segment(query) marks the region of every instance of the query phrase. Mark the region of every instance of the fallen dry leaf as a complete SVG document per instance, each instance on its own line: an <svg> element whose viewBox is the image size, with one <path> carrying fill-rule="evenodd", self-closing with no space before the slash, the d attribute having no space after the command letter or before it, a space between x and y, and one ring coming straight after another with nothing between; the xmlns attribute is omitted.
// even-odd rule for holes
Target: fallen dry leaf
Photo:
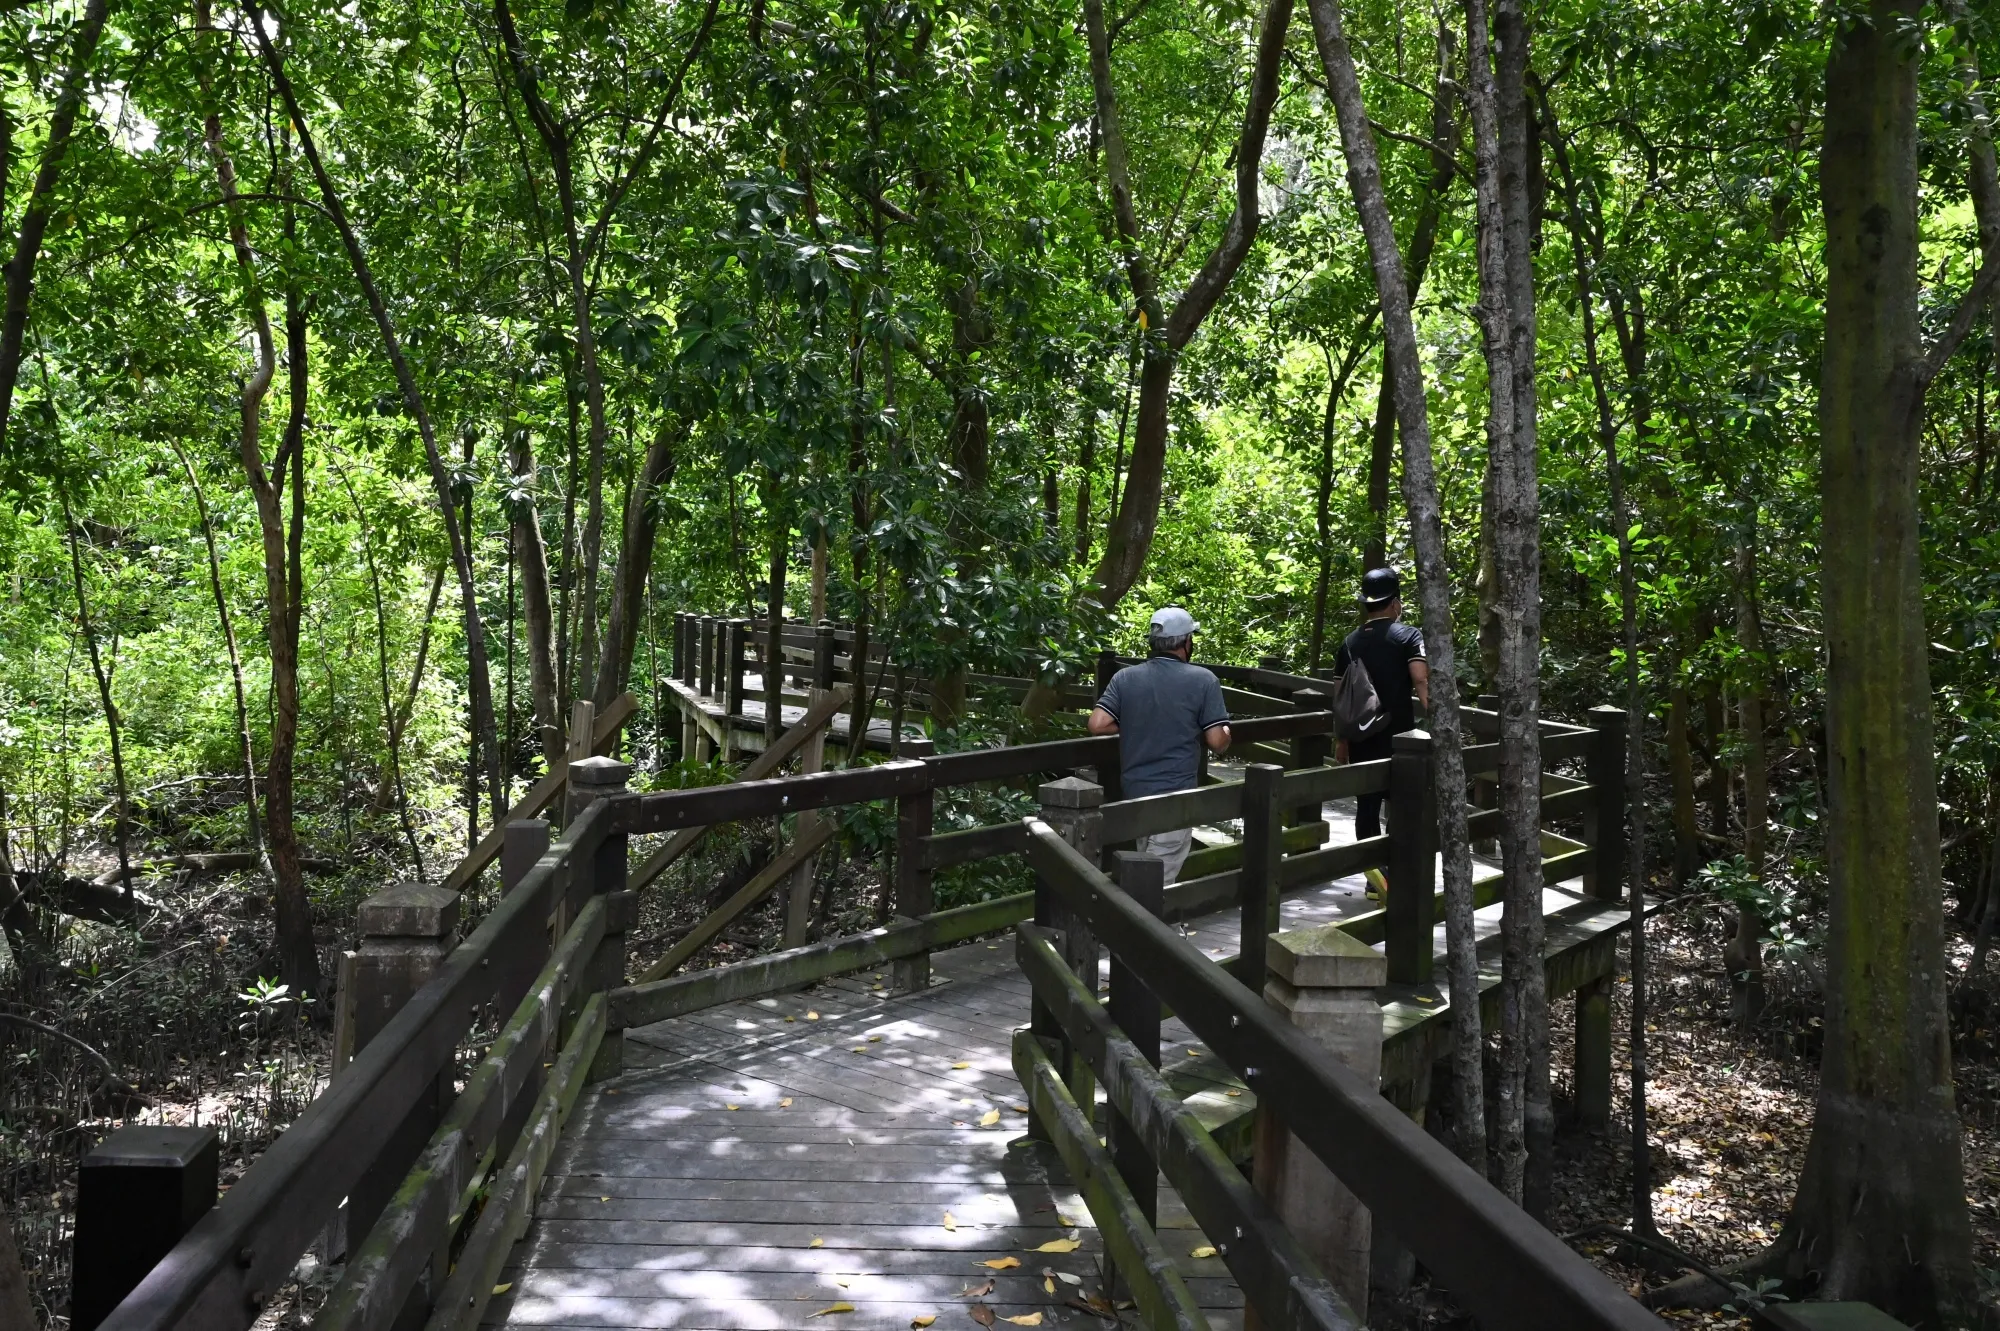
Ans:
<svg viewBox="0 0 2000 1331"><path fill-rule="evenodd" d="M954 1062L951 1066L953 1070L964 1070L970 1068L970 1063L965 1061Z"/></svg>
<svg viewBox="0 0 2000 1331"><path fill-rule="evenodd" d="M849 1288L849 1279L842 1277L835 1277L834 1282L836 1286L844 1289Z"/></svg>
<svg viewBox="0 0 2000 1331"><path fill-rule="evenodd" d="M1014 1112L1025 1114L1031 1112L1028 1105L1009 1105Z"/></svg>
<svg viewBox="0 0 2000 1331"><path fill-rule="evenodd" d="M805 1018L810 1021L816 1021L820 1019L820 1014L816 1011L808 1011Z"/></svg>
<svg viewBox="0 0 2000 1331"><path fill-rule="evenodd" d="M979 1264L995 1270L1002 1270L1016 1268L1021 1265L1020 1261L1012 1255L984 1261Z"/></svg>
<svg viewBox="0 0 2000 1331"><path fill-rule="evenodd" d="M1043 1318L1042 1313L1038 1312L1017 1316L1006 1317L1002 1320L1013 1324L1032 1327L1041 1325Z"/></svg>
<svg viewBox="0 0 2000 1331"><path fill-rule="evenodd" d="M830 1305L809 1315L809 1317L818 1317L832 1314L849 1313L855 1311L854 1304L842 1301Z"/></svg>
<svg viewBox="0 0 2000 1331"><path fill-rule="evenodd" d="M982 1326L991 1327L996 1320L996 1316L990 1307L982 1303L973 1303L968 1310L975 1321L979 1322Z"/></svg>
<svg viewBox="0 0 2000 1331"><path fill-rule="evenodd" d="M990 1276L983 1283L975 1285L969 1285L960 1291L959 1297L964 1298L968 1297L979 1298L993 1292L996 1282Z"/></svg>
<svg viewBox="0 0 2000 1331"><path fill-rule="evenodd" d="M824 1246L824 1242L823 1238L817 1237L813 1237L808 1246L811 1248L819 1248Z"/></svg>
<svg viewBox="0 0 2000 1331"><path fill-rule="evenodd" d="M1052 1295L1056 1292L1056 1287L1054 1279L1048 1275L1044 1275L1043 1286L1045 1293Z"/></svg>
<svg viewBox="0 0 2000 1331"><path fill-rule="evenodd" d="M1074 1227L1079 1223L1062 1212L1058 1211L1056 1217L1059 1224L1065 1227Z"/></svg>
<svg viewBox="0 0 2000 1331"><path fill-rule="evenodd" d="M788 1015L783 1020L788 1023L793 1023L796 1021L796 1017Z"/></svg>
<svg viewBox="0 0 2000 1331"><path fill-rule="evenodd" d="M1190 1252L1190 1256L1197 1259L1211 1258L1217 1256L1217 1250L1214 1246L1205 1245L1194 1248Z"/></svg>
<svg viewBox="0 0 2000 1331"><path fill-rule="evenodd" d="M495 1297L504 1294L511 1289L511 1282L494 1285L492 1292Z"/></svg>
<svg viewBox="0 0 2000 1331"><path fill-rule="evenodd" d="M1236 1098L1241 1096L1242 1092L1239 1090L1232 1089L1225 1092L1226 1095L1231 1098Z"/></svg>
<svg viewBox="0 0 2000 1331"><path fill-rule="evenodd" d="M859 1053L865 1053L865 1046L856 1046L852 1048L852 1052Z"/></svg>
<svg viewBox="0 0 2000 1331"><path fill-rule="evenodd" d="M929 1327L937 1320L935 1315L927 1314L913 1318L910 1323L910 1327L919 1330Z"/></svg>
<svg viewBox="0 0 2000 1331"><path fill-rule="evenodd" d="M605 1196L600 1196L600 1202L609 1202L611 1199L611 1197L607 1195Z"/></svg>
<svg viewBox="0 0 2000 1331"><path fill-rule="evenodd" d="M1001 1116L999 1109L993 1109L986 1112L979 1120L980 1126L985 1127L993 1126L999 1122Z"/></svg>
<svg viewBox="0 0 2000 1331"><path fill-rule="evenodd" d="M1080 1276L1067 1272L1058 1271L1054 1273L1058 1279L1067 1284L1078 1286L1083 1282Z"/></svg>
<svg viewBox="0 0 2000 1331"><path fill-rule="evenodd" d="M1050 1253L1067 1253L1075 1251L1082 1246L1079 1240L1072 1238L1062 1238L1047 1242L1037 1247L1034 1251Z"/></svg>
<svg viewBox="0 0 2000 1331"><path fill-rule="evenodd" d="M726 1103L725 1108L730 1111L736 1111L740 1109L739 1105L735 1103Z"/></svg>
<svg viewBox="0 0 2000 1331"><path fill-rule="evenodd" d="M789 1108L793 1103L792 1097L784 1097L779 1102L780 1108Z"/></svg>
<svg viewBox="0 0 2000 1331"><path fill-rule="evenodd" d="M943 1228L948 1231L956 1231L957 1227L957 1223L956 1219L950 1211L946 1210L943 1214Z"/></svg>
<svg viewBox="0 0 2000 1331"><path fill-rule="evenodd" d="M1107 1303L1101 1308L1095 1305L1105 1301L1093 1298L1089 1303L1075 1295L1064 1301L1066 1306L1075 1308L1099 1317L1116 1321L1116 1316Z"/></svg>
<svg viewBox="0 0 2000 1331"><path fill-rule="evenodd" d="M867 1040L871 1043L881 1042L882 1037L879 1035L870 1035Z"/></svg>

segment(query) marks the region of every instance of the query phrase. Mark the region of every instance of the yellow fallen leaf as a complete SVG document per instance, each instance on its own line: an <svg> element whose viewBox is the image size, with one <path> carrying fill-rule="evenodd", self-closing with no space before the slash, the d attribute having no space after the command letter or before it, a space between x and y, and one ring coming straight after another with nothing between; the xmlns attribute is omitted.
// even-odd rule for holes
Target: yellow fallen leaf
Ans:
<svg viewBox="0 0 2000 1331"><path fill-rule="evenodd" d="M882 1038L880 1035L872 1035L868 1037L870 1043L880 1042Z"/></svg>
<svg viewBox="0 0 2000 1331"><path fill-rule="evenodd" d="M1204 1245L1191 1249L1190 1256L1197 1259L1211 1258L1217 1256L1217 1250L1214 1246Z"/></svg>
<svg viewBox="0 0 2000 1331"><path fill-rule="evenodd" d="M788 1014L784 1019L786 1023L795 1023L797 1018Z"/></svg>
<svg viewBox="0 0 2000 1331"><path fill-rule="evenodd" d="M943 1213L943 1228L948 1231L956 1231L957 1227L957 1221L951 1212L948 1210Z"/></svg>
<svg viewBox="0 0 2000 1331"><path fill-rule="evenodd" d="M984 1261L978 1264L996 1270L1001 1270L1017 1268L1022 1264L1017 1258L1010 1256Z"/></svg>
<svg viewBox="0 0 2000 1331"><path fill-rule="evenodd" d="M844 1289L849 1287L849 1280L843 1277L836 1277L834 1281L836 1286Z"/></svg>
<svg viewBox="0 0 2000 1331"><path fill-rule="evenodd" d="M1029 1105L1010 1105L1010 1108L1015 1112L1025 1114L1030 1112Z"/></svg>
<svg viewBox="0 0 2000 1331"><path fill-rule="evenodd" d="M1418 995L1416 999L1417 1002L1426 1004L1435 1003L1437 1000L1431 997Z"/></svg>
<svg viewBox="0 0 2000 1331"><path fill-rule="evenodd" d="M854 1304L842 1301L830 1305L809 1315L809 1317L818 1317L831 1314L848 1313L855 1311Z"/></svg>
<svg viewBox="0 0 2000 1331"><path fill-rule="evenodd" d="M1225 1092L1226 1095L1231 1098L1237 1098L1241 1096L1242 1092L1239 1090L1232 1089Z"/></svg>
<svg viewBox="0 0 2000 1331"><path fill-rule="evenodd" d="M926 1314L913 1318L910 1323L911 1327L919 1331L932 1325L937 1320L935 1315Z"/></svg>
<svg viewBox="0 0 2000 1331"><path fill-rule="evenodd" d="M809 1244L809 1248L819 1248L824 1246L824 1239L819 1237L813 1237Z"/></svg>
<svg viewBox="0 0 2000 1331"><path fill-rule="evenodd" d="M726 1103L725 1108L730 1111L736 1111L740 1109L740 1105L733 1103Z"/></svg>
<svg viewBox="0 0 2000 1331"><path fill-rule="evenodd" d="M954 1062L951 1066L953 1070L964 1070L970 1068L970 1063L966 1061Z"/></svg>
<svg viewBox="0 0 2000 1331"><path fill-rule="evenodd" d="M608 1196L601 1196L600 1199L601 1202L609 1202L612 1198Z"/></svg>
<svg viewBox="0 0 2000 1331"><path fill-rule="evenodd" d="M1067 1253L1075 1251L1082 1246L1079 1240L1072 1238L1062 1238L1047 1242L1039 1246L1035 1251L1050 1253Z"/></svg>
<svg viewBox="0 0 2000 1331"><path fill-rule="evenodd" d="M859 1053L865 1053L865 1046L857 1046L852 1048L852 1052Z"/></svg>
<svg viewBox="0 0 2000 1331"><path fill-rule="evenodd" d="M989 1127L998 1123L1001 1117L999 1109L990 1109L979 1120L980 1126Z"/></svg>
<svg viewBox="0 0 2000 1331"><path fill-rule="evenodd" d="M1052 1276L1045 1276L1043 1282L1043 1286L1045 1293L1052 1295L1056 1292L1056 1288L1054 1280Z"/></svg>
<svg viewBox="0 0 2000 1331"><path fill-rule="evenodd" d="M816 1011L808 1011L805 1018L810 1021L816 1021L820 1019L820 1014Z"/></svg>
<svg viewBox="0 0 2000 1331"><path fill-rule="evenodd" d="M780 1108L789 1108L793 1103L792 1097L784 1097L779 1102Z"/></svg>
<svg viewBox="0 0 2000 1331"><path fill-rule="evenodd" d="M1001 1320L1017 1325L1033 1327L1042 1325L1043 1317L1040 1311L1024 1315L1006 1317Z"/></svg>
<svg viewBox="0 0 2000 1331"><path fill-rule="evenodd" d="M511 1282L498 1284L493 1287L492 1293L495 1297L504 1294L511 1289Z"/></svg>
<svg viewBox="0 0 2000 1331"><path fill-rule="evenodd" d="M1057 1216L1057 1220L1060 1225L1067 1227L1074 1227L1078 1224L1074 1219L1058 1211Z"/></svg>

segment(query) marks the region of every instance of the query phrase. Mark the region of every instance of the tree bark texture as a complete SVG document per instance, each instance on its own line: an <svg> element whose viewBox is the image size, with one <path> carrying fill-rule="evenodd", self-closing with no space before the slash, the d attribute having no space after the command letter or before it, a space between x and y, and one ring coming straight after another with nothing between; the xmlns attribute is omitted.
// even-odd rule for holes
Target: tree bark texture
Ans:
<svg viewBox="0 0 2000 1331"><path fill-rule="evenodd" d="M1815 1119L1797 1195L1777 1255L1822 1298L1870 1301L1913 1325L1934 1325L1963 1314L1972 1283L1971 1246L1947 1024L1935 749L1918 541L1918 464L1926 374L1918 320L1917 86L1920 49L1904 32L1920 20L1917 0L1874 0L1838 24L1827 69L1820 189L1826 227L1827 296L1820 406L1823 524L1821 585L1827 645L1828 807L1826 825L1830 906L1824 1044Z"/></svg>
<svg viewBox="0 0 2000 1331"><path fill-rule="evenodd" d="M1110 68L1110 52L1101 0L1085 0L1084 8L1097 115L1102 134L1116 226L1141 324L1144 348L1130 466L1108 527L1106 548L1094 575L1098 602L1109 610L1139 580L1157 526L1162 496L1170 398L1176 361L1226 290L1253 243L1260 225L1259 194L1263 148L1277 94L1293 0L1268 0L1260 20L1256 55L1241 133L1235 151L1236 203L1222 236L1169 314L1162 311L1155 276L1147 259L1130 183L1128 160Z"/></svg>
<svg viewBox="0 0 2000 1331"><path fill-rule="evenodd" d="M1368 247L1396 389L1396 413L1403 450L1403 490L1417 563L1422 625L1430 660L1432 733L1446 914L1449 994L1453 1027L1454 1115L1458 1154L1482 1174L1486 1166L1482 1049L1470 844L1466 820L1466 783L1449 580L1423 378L1403 265L1380 175L1379 158L1338 0L1308 0L1315 40L1336 109L1350 185Z"/></svg>
<svg viewBox="0 0 2000 1331"><path fill-rule="evenodd" d="M683 430L676 421L662 420L649 442L638 477L625 501L619 562L614 577L612 598L593 698L601 712L629 685L647 579L650 575L658 528L657 491L672 480Z"/></svg>
<svg viewBox="0 0 2000 1331"><path fill-rule="evenodd" d="M548 771L558 771L564 762L565 746L555 652L555 611L552 603L548 559L535 498L539 476L531 433L525 425L515 425L509 432L510 466L514 476L510 528L515 558L519 567L529 669L531 701L536 731Z"/></svg>
<svg viewBox="0 0 2000 1331"><path fill-rule="evenodd" d="M1739 687L1737 718L1742 740L1744 856L1751 876L1761 883L1767 874L1769 809L1768 756L1762 703L1764 644L1758 601L1757 520L1753 505L1736 547L1734 584L1738 644L1747 666ZM1725 963L1731 981L1733 1019L1740 1029L1749 1029L1761 1013L1764 998L1762 940L1766 923L1754 907L1746 903L1739 908L1733 936L1725 949Z"/></svg>
<svg viewBox="0 0 2000 1331"><path fill-rule="evenodd" d="M21 363L36 266L49 222L54 214L61 168L73 140L75 120L83 100L90 66L107 20L109 0L88 0L76 32L75 42L51 116L42 155L10 257L4 269L4 304L0 304L0 449L4 449L13 396Z"/></svg>

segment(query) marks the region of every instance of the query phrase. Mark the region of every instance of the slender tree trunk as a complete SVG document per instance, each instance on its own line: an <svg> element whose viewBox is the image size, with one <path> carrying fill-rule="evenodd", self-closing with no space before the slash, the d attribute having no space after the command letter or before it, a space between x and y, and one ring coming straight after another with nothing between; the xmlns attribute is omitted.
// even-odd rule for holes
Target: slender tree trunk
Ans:
<svg viewBox="0 0 2000 1331"><path fill-rule="evenodd" d="M827 617L828 533L822 520L817 527L812 550L810 581L809 614L810 621L815 628Z"/></svg>
<svg viewBox="0 0 2000 1331"><path fill-rule="evenodd" d="M285 62L266 29L262 8L254 2L249 9L250 27L321 192L323 203L339 234L358 283L376 323L407 410L415 422L424 448L458 581L466 642L473 723L486 753L496 822L506 814L498 804L503 789L499 774L499 756L487 651L468 532L462 532L454 511L451 477L444 464L431 417L395 330L394 324L358 235L322 159L285 68Z"/></svg>
<svg viewBox="0 0 2000 1331"><path fill-rule="evenodd" d="M1268 0L1260 21L1257 54L1241 133L1235 153L1236 203L1223 235L1170 313L1163 313L1152 268L1144 254L1110 64L1110 51L1101 0L1085 0L1084 9L1097 116L1102 133L1116 225L1138 311L1145 345L1130 468L1110 524L1105 551L1094 576L1098 604L1114 608L1142 573L1158 519L1162 494L1170 396L1177 357L1197 333L1247 255L1260 226L1259 195L1264 144L1277 93L1293 0Z"/></svg>
<svg viewBox="0 0 2000 1331"><path fill-rule="evenodd" d="M1905 34L1920 18L1917 0L1874 0L1838 20L1828 65L1820 189L1826 225L1827 296L1820 404L1823 596L1827 654L1828 809L1825 821L1830 896L1824 1046L1813 1128L1793 1209L1776 1251L1784 1271L1815 1284L1818 1298L1870 1301L1913 1326L1971 1320L1972 1250L1948 1033L1935 750L1918 539L1918 477L1924 397L1943 348L1924 356L1918 320L1917 89L1921 48Z"/></svg>
<svg viewBox="0 0 2000 1331"><path fill-rule="evenodd" d="M555 631L548 561L536 501L539 475L529 428L518 425L510 430L510 465L515 477L510 500L510 521L515 561L519 566L529 668L531 703L537 736L548 772L561 769L565 748L554 641Z"/></svg>
<svg viewBox="0 0 2000 1331"><path fill-rule="evenodd" d="M1075 504L1074 527L1075 563L1087 564L1093 545L1092 490L1099 415L1095 407L1085 403L1084 420L1078 459L1078 477Z"/></svg>
<svg viewBox="0 0 2000 1331"><path fill-rule="evenodd" d="M303 317L289 300L287 311L288 384L290 415L278 455L268 469L262 445L263 407L276 373L275 342L238 189L236 171L223 134L219 111L212 108L205 119L205 138L225 207L227 228L257 355L252 375L240 386L238 455L257 510L262 544L270 667L270 748L265 786L269 850L283 978L295 993L320 993L320 976L294 813L294 771L299 718L298 653L303 583L298 564L304 511L302 455L306 383ZM206 3L197 3L196 30L212 33ZM292 468L291 519L288 530L285 489L287 464ZM202 80L205 97L212 82L205 71Z"/></svg>
<svg viewBox="0 0 2000 1331"><path fill-rule="evenodd" d="M4 452L13 395L18 378L36 268L46 231L56 207L61 168L73 140L75 120L84 98L89 71L109 13L109 0L88 0L76 31L75 42L51 116L38 170L14 241L13 252L4 269L4 304L0 304L0 452Z"/></svg>
<svg viewBox="0 0 2000 1331"><path fill-rule="evenodd" d="M783 682L784 678L783 635L786 586L789 567L791 530L789 518L782 515L783 505L780 501L773 504L772 531L768 582L767 635L763 677L766 711L764 731L767 745L775 744L783 728ZM781 482L773 478L773 497L775 502Z"/></svg>
<svg viewBox="0 0 2000 1331"><path fill-rule="evenodd" d="M1422 370L1401 259L1382 184L1378 156L1353 58L1344 34L1339 0L1308 0L1316 43L1335 103L1350 185L1367 243L1396 385L1396 410L1404 457L1403 487L1417 563L1423 626L1430 661L1432 730L1446 914L1449 991L1454 1037L1454 1117L1459 1155L1483 1174L1486 1156L1476 942L1473 926L1472 865L1466 819L1466 784L1449 581Z"/></svg>
<svg viewBox="0 0 2000 1331"><path fill-rule="evenodd" d="M263 865L267 876L270 872L257 810L257 790L254 744L248 716L248 705L240 652L223 584L213 520L196 469L178 443L169 441L189 477L205 542L211 590L230 665L238 744L243 767L247 845Z"/></svg>
<svg viewBox="0 0 2000 1331"><path fill-rule="evenodd" d="M1355 335L1338 369L1334 366L1329 348L1321 347L1329 375L1328 398L1323 416L1316 481L1315 516L1318 557L1312 634L1308 649L1308 670L1319 670L1323 665L1332 559L1331 502L1333 479L1333 448L1337 409L1368 342L1377 312L1371 312Z"/></svg>
<svg viewBox="0 0 2000 1331"><path fill-rule="evenodd" d="M1762 883L1766 875L1769 814L1768 760L1762 704L1764 644L1757 595L1757 517L1753 500L1745 530L1739 537L1735 555L1735 592L1738 642L1750 673L1740 682L1737 712L1742 741L1744 781L1744 853L1751 877ZM1761 1013L1764 1000L1762 941L1765 924L1756 909L1747 903L1739 907L1733 938L1724 950L1732 991L1732 1017L1739 1029L1749 1029Z"/></svg>
<svg viewBox="0 0 2000 1331"><path fill-rule="evenodd" d="M37 1324L30 1297L30 1292L19 1258L10 1220L4 1205L0 1205L0 1325L32 1331Z"/></svg>
<svg viewBox="0 0 2000 1331"><path fill-rule="evenodd" d="M677 462L677 447L682 435L682 427L663 420L650 441L636 481L626 499L619 564L614 577L612 600L593 697L600 711L609 706L630 682L641 608L651 570L658 527L657 492L672 479Z"/></svg>
<svg viewBox="0 0 2000 1331"><path fill-rule="evenodd" d="M129 909L133 888L128 846L130 828L129 787L123 759L121 715L114 701L111 670L104 663L90 609L81 557L77 522L71 510L66 488L62 498L78 616L107 728L112 760L117 811L113 838L124 899Z"/></svg>

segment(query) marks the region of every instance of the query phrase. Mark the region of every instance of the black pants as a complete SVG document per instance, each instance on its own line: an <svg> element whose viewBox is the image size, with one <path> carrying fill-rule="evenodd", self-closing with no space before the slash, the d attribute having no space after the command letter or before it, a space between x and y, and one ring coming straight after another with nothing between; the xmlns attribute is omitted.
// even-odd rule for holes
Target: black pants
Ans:
<svg viewBox="0 0 2000 1331"><path fill-rule="evenodd" d="M1383 793L1358 795L1354 837L1359 840L1382 835L1381 813L1386 797ZM1386 733L1367 739L1348 742L1348 760L1351 764L1388 759L1392 751L1392 735Z"/></svg>

